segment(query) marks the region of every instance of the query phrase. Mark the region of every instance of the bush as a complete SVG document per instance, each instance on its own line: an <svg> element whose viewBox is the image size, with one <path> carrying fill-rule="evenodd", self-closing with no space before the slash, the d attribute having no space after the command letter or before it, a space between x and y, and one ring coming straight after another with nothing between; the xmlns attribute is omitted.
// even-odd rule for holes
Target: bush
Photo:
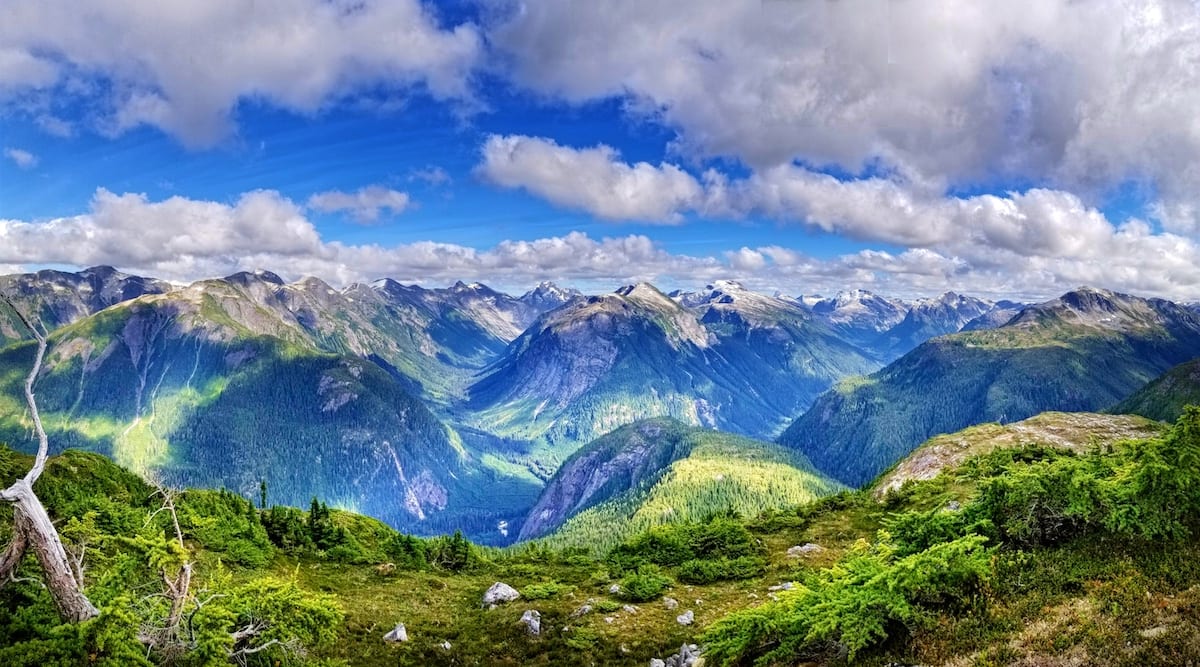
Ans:
<svg viewBox="0 0 1200 667"><path fill-rule="evenodd" d="M572 590L571 586L566 585L551 581L524 586L521 593L523 598L527 600L538 600L547 599Z"/></svg>
<svg viewBox="0 0 1200 667"><path fill-rule="evenodd" d="M680 566L677 573L677 578L684 583L693 584L706 584L718 581L748 579L761 575L766 570L766 562L762 558L750 556L745 556L733 559L720 559L716 560L696 559L687 561Z"/></svg>
<svg viewBox="0 0 1200 667"><path fill-rule="evenodd" d="M819 653L832 641L845 645L851 662L864 650L886 639L892 633L923 624L932 610L955 606L969 600L980 584L990 576L990 551L982 546L985 538L978 536L964 537L899 559L886 533L881 533L881 541L872 546L860 541L835 567L820 571L801 586L781 595L779 601L729 614L710 627L702 636L708 647L708 656L717 664L758 661L791 663L801 658ZM764 646L773 648L758 656Z"/></svg>
<svg viewBox="0 0 1200 667"><path fill-rule="evenodd" d="M638 571L623 578L619 583L619 591L616 596L623 600L633 602L645 602L659 598L670 585L672 581L655 568L650 566L643 566Z"/></svg>

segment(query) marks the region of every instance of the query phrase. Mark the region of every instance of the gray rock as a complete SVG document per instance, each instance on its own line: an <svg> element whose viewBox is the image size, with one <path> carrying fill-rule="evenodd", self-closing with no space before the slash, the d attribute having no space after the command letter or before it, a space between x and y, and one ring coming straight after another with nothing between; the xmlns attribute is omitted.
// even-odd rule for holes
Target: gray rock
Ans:
<svg viewBox="0 0 1200 667"><path fill-rule="evenodd" d="M452 646L450 642L448 640L444 640L440 645L441 648L445 650L451 650Z"/></svg>
<svg viewBox="0 0 1200 667"><path fill-rule="evenodd" d="M620 593L620 588L619 584L614 583L609 586L608 591L611 594L615 595Z"/></svg>
<svg viewBox="0 0 1200 667"><path fill-rule="evenodd" d="M665 662L658 658L651 658L649 667L665 667Z"/></svg>
<svg viewBox="0 0 1200 667"><path fill-rule="evenodd" d="M539 611L530 609L524 612L520 619L520 623L524 625L528 634L535 637L540 636L540 620L541 616Z"/></svg>
<svg viewBox="0 0 1200 667"><path fill-rule="evenodd" d="M637 613L639 611L637 607L627 604L622 606L622 611L631 614Z"/></svg>
<svg viewBox="0 0 1200 667"><path fill-rule="evenodd" d="M393 630L384 635L383 640L389 643L406 642L408 641L408 637L405 625L402 623L398 623Z"/></svg>
<svg viewBox="0 0 1200 667"><path fill-rule="evenodd" d="M791 590L795 587L793 582L785 582L781 584L768 587L768 591L780 591Z"/></svg>
<svg viewBox="0 0 1200 667"><path fill-rule="evenodd" d="M609 624L613 623L616 619L615 617L611 616L607 616L603 618L603 619L605 623Z"/></svg>
<svg viewBox="0 0 1200 667"><path fill-rule="evenodd" d="M824 548L817 544L813 543L805 543L807 544L790 547L787 551L787 556L790 557L797 558L816 554L824 551Z"/></svg>
<svg viewBox="0 0 1200 667"><path fill-rule="evenodd" d="M691 625L694 621L694 615L693 611L689 609L682 614L677 616L677 622L682 625Z"/></svg>
<svg viewBox="0 0 1200 667"><path fill-rule="evenodd" d="M961 508L961 504L957 500L953 500L948 503L945 510L952 512L958 512Z"/></svg>
<svg viewBox="0 0 1200 667"><path fill-rule="evenodd" d="M592 606L589 604L584 604L578 608L571 614L571 618L577 618L586 615L592 611Z"/></svg>
<svg viewBox="0 0 1200 667"><path fill-rule="evenodd" d="M676 609L678 605L678 601L670 597L664 597L663 602L668 610L672 610Z"/></svg>
<svg viewBox="0 0 1200 667"><path fill-rule="evenodd" d="M679 651L663 660L654 659L651 663L652 667L656 665L661 665L661 667L702 667L704 660L701 654L700 648L694 644L682 644Z"/></svg>
<svg viewBox="0 0 1200 667"><path fill-rule="evenodd" d="M510 602L519 598L520 594L517 590L506 584L501 582L495 582L487 591L484 595L482 600L483 606L492 609L500 604Z"/></svg>

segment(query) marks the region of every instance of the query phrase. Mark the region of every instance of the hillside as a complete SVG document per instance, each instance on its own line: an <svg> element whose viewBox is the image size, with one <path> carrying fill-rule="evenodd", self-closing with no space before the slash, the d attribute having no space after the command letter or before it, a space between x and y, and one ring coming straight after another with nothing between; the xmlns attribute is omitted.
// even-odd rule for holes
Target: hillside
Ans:
<svg viewBox="0 0 1200 667"><path fill-rule="evenodd" d="M480 548L455 537L412 539L368 518L311 505L309 512L278 506L263 510L229 491L183 491L175 500L184 544L176 550L170 518L143 480L94 454L68 452L52 458L37 487L72 553L82 553L87 593L103 615L80 626L60 626L31 557L0 591L0 663L17 667L51 664L143 665L205 659L218 663L242 648L237 664L470 665L648 664L693 643L708 664L929 665L995 664L1178 665L1200 662L1200 528L1199 411L1160 436L1081 454L1018 441L943 468L939 476L910 484L880 502L868 492L846 492L759 517L664 524L629 537L600 557L533 544L502 550ZM183 608L198 621L184 629L182 655L140 641L168 612L158 591L183 558L191 562L195 578ZM0 484L25 471L29 459L0 448ZM480 599L498 581L514 586L520 597L489 609ZM407 641L380 641L401 622ZM234 636L236 629L255 626L265 633ZM0 515L0 539L7 539L8 518ZM520 619L537 618L536 636Z"/></svg>
<svg viewBox="0 0 1200 667"><path fill-rule="evenodd" d="M743 516L755 516L765 510L794 506L835 491L840 487L816 474L804 458L773 445L715 431L687 426L673 419L659 418L629 424L586 445L569 458L550 479L521 530L521 540L552 534L545 542L556 546L578 546L604 550L620 542L623 538L663 522L699 520L711 514L731 510Z"/></svg>
<svg viewBox="0 0 1200 667"><path fill-rule="evenodd" d="M1117 414L1134 414L1162 421L1173 421L1183 413L1184 406L1200 404L1200 358L1175 366L1159 377L1155 379L1109 410Z"/></svg>
<svg viewBox="0 0 1200 667"><path fill-rule="evenodd" d="M981 424L953 433L935 436L923 443L872 484L872 492L878 498L897 490L907 482L930 480L943 472L957 470L967 459L1001 449L1017 449L1033 445L1054 447L1078 453L1085 453L1096 447L1110 447L1122 441L1158 436L1164 429L1162 425L1146 419L1132 416L1085 413L1046 412L1018 422L1007 424Z"/></svg>
<svg viewBox="0 0 1200 667"><path fill-rule="evenodd" d="M821 471L851 486L865 485L929 437L985 422L1013 422L1046 411L1098 411L1117 403L1168 368L1200 354L1200 317L1172 303L1083 288L1052 301L1028 307L1001 328L950 335L931 340L873 375L844 381L821 397L783 433L778 442L800 450Z"/></svg>
<svg viewBox="0 0 1200 667"><path fill-rule="evenodd" d="M606 295L575 300L537 320L471 388L467 409L475 427L510 438L534 442L533 459L552 469L581 445L621 425L647 417L670 416L686 423L762 437L771 436L838 377L876 367L861 351L841 341L794 304L726 285L686 307L644 283Z"/></svg>

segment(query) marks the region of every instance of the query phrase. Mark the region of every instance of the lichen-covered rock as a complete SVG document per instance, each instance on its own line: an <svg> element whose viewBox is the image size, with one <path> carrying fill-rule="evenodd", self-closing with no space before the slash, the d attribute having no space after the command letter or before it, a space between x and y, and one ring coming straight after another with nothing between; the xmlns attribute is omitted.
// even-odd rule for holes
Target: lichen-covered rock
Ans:
<svg viewBox="0 0 1200 667"><path fill-rule="evenodd" d="M540 636L540 620L541 616L539 611L530 609L524 612L520 619L520 623L525 626L528 634L535 637Z"/></svg>
<svg viewBox="0 0 1200 667"><path fill-rule="evenodd" d="M487 590L482 599L483 606L491 609L501 604L513 601L519 598L520 594L517 590L505 583L501 582L496 582Z"/></svg>
<svg viewBox="0 0 1200 667"><path fill-rule="evenodd" d="M787 551L787 556L790 557L795 558L807 556L823 552L824 548L817 544L813 543L805 543L807 544L790 547Z"/></svg>
<svg viewBox="0 0 1200 667"><path fill-rule="evenodd" d="M404 623L398 623L393 630L384 635L383 640L386 642L391 643L408 642L408 635Z"/></svg>

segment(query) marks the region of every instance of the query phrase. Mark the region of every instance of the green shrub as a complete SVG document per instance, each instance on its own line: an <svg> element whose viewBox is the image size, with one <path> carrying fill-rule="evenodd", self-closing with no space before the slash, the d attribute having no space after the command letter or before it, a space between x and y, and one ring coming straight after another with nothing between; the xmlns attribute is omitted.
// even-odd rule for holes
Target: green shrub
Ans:
<svg viewBox="0 0 1200 667"><path fill-rule="evenodd" d="M744 556L732 559L720 559L716 560L698 559L687 561L678 568L677 577L681 582L700 585L719 581L748 579L761 575L766 570L766 563L763 558L752 556Z"/></svg>
<svg viewBox="0 0 1200 667"><path fill-rule="evenodd" d="M672 581L655 568L650 566L643 566L638 571L623 578L619 583L619 591L616 595L623 600L633 602L645 602L659 598L670 585Z"/></svg>
<svg viewBox="0 0 1200 667"><path fill-rule="evenodd" d="M549 581L530 585L523 587L521 591L522 597L527 600L539 600L551 598L570 591L572 587L568 585L561 584L553 581Z"/></svg>

